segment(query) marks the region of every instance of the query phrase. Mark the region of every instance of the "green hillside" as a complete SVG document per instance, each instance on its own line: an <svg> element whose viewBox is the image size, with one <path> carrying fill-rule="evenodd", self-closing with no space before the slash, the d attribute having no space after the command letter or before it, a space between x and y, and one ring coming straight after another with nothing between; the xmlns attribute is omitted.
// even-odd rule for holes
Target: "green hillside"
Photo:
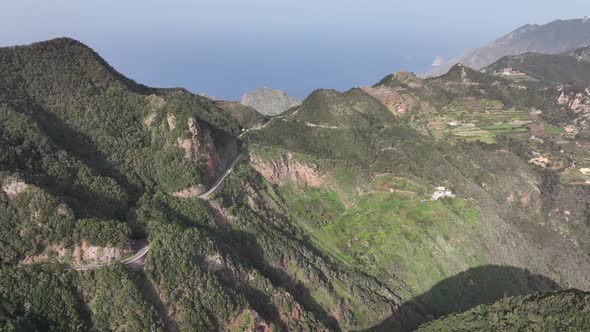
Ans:
<svg viewBox="0 0 590 332"><path fill-rule="evenodd" d="M568 198L585 196L588 192L586 186L571 186L558 180L567 170L556 158L551 170L529 166L533 153L560 154L556 141L564 139L563 120L566 112L556 102L560 91L532 90L540 85L532 81L530 91L518 88L517 83L456 66L449 74L440 78L423 81L405 74L388 76L375 86L381 88L379 98L389 89L401 104L413 98L416 106L403 114L386 114L382 108L365 106L363 112L348 111L346 119L340 118L346 108L337 106L359 90L352 90L344 93L316 91L298 108L271 121L262 129L249 132L245 137L251 156L251 164L268 180L278 185L294 218L310 232L316 242L346 264L357 266L381 280L402 279L407 293L400 293L401 300L427 292L434 285L460 274L467 269L494 264L502 266L493 275L503 274L504 267L519 266L555 280L560 287L577 287L565 280L572 277L585 284L585 272L572 272L569 261L587 260L587 248L575 254L571 250L545 245L553 241L562 242L569 236L585 248L588 242L588 224L583 220L586 208L565 203ZM480 293L457 308L448 307L447 301L434 302L421 309L426 317L463 310L476 303L487 303L510 289L496 290L488 282L472 280L474 286ZM578 217L567 217L569 226L558 224L550 208L568 205ZM441 200L432 200L431 196L441 185L453 195ZM366 96L355 95L355 100L346 102L351 106L365 100ZM377 125L365 120L371 110L371 117L382 118ZM520 287L514 294L525 294L531 290ZM384 331L395 327L383 320ZM571 158L582 160L584 154L571 154ZM552 289L542 282L537 290ZM530 138L535 135L542 137L543 143ZM540 114L531 111L540 107L545 111ZM458 286L459 293L468 291ZM570 272L556 272L562 268Z"/></svg>
<svg viewBox="0 0 590 332"><path fill-rule="evenodd" d="M346 91L316 90L300 105L270 119L234 102L213 101L181 89L160 89L143 86L119 74L89 48L77 41L63 38L25 46L0 48L0 262L0 329L11 331L41 330L204 331L310 331L404 330L508 297L571 288L590 290L590 207L590 133L585 122L587 97L577 85L558 87L535 80L519 82L457 66L440 78L423 80L407 72L389 75L375 85ZM144 258L130 265L123 260L137 252L140 244L150 249Z"/></svg>

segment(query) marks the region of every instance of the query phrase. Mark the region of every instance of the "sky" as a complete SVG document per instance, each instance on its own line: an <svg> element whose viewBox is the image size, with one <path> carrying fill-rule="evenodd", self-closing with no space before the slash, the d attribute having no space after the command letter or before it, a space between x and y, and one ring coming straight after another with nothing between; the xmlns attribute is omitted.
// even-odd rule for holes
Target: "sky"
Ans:
<svg viewBox="0 0 590 332"><path fill-rule="evenodd" d="M461 54L464 50L484 45L525 24L543 24L558 19L581 18L590 14L590 0L503 0L485 1L463 0L252 0L159 0L103 0L93 1L71 0L0 0L0 46L20 45L65 36L77 39L91 47L123 74L143 84L158 87L183 87L195 93L202 93L222 99L239 100L242 94L262 86L281 89L301 99L317 88L331 88L342 91L353 87L373 84L388 74L402 69L420 74L430 68L434 60L448 59Z"/></svg>

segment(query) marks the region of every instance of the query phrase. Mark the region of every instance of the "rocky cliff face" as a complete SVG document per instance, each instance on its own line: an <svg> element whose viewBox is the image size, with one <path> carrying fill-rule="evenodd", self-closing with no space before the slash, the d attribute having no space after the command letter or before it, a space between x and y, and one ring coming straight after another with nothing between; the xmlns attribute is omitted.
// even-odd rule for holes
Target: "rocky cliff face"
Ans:
<svg viewBox="0 0 590 332"><path fill-rule="evenodd" d="M288 95L284 92L280 90L274 90L266 87L262 87L254 91L245 94L242 98L242 104L253 108L264 115L277 115L293 107L300 105L302 101Z"/></svg>
<svg viewBox="0 0 590 332"><path fill-rule="evenodd" d="M418 105L418 100L412 95L406 92L407 88L420 88L421 84L420 80L412 74L407 72L397 72L391 76L391 81L394 81L398 84L388 85L382 85L370 87L362 87L361 90L375 98L385 106L389 111L398 116L411 110ZM423 105L425 109L428 106Z"/></svg>
<svg viewBox="0 0 590 332"><path fill-rule="evenodd" d="M304 187L321 187L327 180L327 176L320 174L318 170L313 165L309 165L296 161L291 153L288 153L284 156L276 160L264 161L260 158L256 156L252 156L251 161L251 166L255 169L268 181L275 184L282 185L290 181Z"/></svg>
<svg viewBox="0 0 590 332"><path fill-rule="evenodd" d="M570 50L587 46L590 41L590 22L586 19L565 20L559 20L543 25L526 25L496 40L490 44L473 50L468 51L462 55L442 65L435 67L423 75L427 77L433 77L442 75L448 71L453 65L460 63L475 69L480 69L491 64L501 58L508 55L517 55L532 52L555 54L566 52Z"/></svg>
<svg viewBox="0 0 590 332"><path fill-rule="evenodd" d="M84 242L82 242L71 247L65 248L58 245L50 245L43 253L36 255L26 257L22 262L24 264L30 264L44 262L61 262L75 266L80 266L94 264L107 264L122 259L125 255L129 255L131 251L127 248L123 249L110 246L94 246Z"/></svg>

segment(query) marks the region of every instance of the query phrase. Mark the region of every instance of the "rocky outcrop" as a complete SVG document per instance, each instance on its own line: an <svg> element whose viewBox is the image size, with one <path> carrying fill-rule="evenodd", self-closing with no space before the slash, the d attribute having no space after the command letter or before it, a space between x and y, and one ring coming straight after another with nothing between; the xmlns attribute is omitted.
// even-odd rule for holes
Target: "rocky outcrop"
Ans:
<svg viewBox="0 0 590 332"><path fill-rule="evenodd" d="M370 95L376 99L380 102L389 110L395 115L400 115L405 113L413 109L418 103L417 98L409 94L405 94L394 89L386 86L379 86L377 87L362 87L361 90Z"/></svg>
<svg viewBox="0 0 590 332"><path fill-rule="evenodd" d="M113 261L122 259L125 255L125 251L118 248L108 246L106 247L101 247L89 245L83 241L80 245L74 246L73 253L74 264L82 264L86 262L94 263L99 264L104 263L108 263Z"/></svg>
<svg viewBox="0 0 590 332"><path fill-rule="evenodd" d="M169 129L170 130L174 130L176 128L175 119L175 115L173 113L169 113L167 116L167 121Z"/></svg>
<svg viewBox="0 0 590 332"><path fill-rule="evenodd" d="M191 138L182 139L184 138L178 138L178 143L181 148L185 151L185 156L188 160L193 161L197 159L199 152L201 152L201 140L200 136L201 130L200 126L194 118L189 118L187 122L188 127L191 134ZM171 122L169 117L168 123ZM170 127L173 129L173 126Z"/></svg>
<svg viewBox="0 0 590 332"><path fill-rule="evenodd" d="M270 116L279 114L293 107L300 105L302 101L288 95L284 92L280 90L275 90L265 87L263 87L243 95L241 103L246 106L252 107L261 114Z"/></svg>
<svg viewBox="0 0 590 332"><path fill-rule="evenodd" d="M192 186L176 192L172 193L172 196L180 198L186 198L195 197L200 195L206 191L205 187L201 185L196 185L198 186Z"/></svg>
<svg viewBox="0 0 590 332"><path fill-rule="evenodd" d="M238 153L237 141L233 140L228 141L223 144L216 144L212 137L210 132L202 129L197 120L192 117L188 119L187 124L190 134L190 138L183 138L179 137L177 140L179 147L184 150L186 158L191 161L199 161L204 162L206 179L214 179L226 169ZM168 115L167 121L171 130L175 128L175 119L174 115ZM195 192L192 189L190 191Z"/></svg>
<svg viewBox="0 0 590 332"><path fill-rule="evenodd" d="M13 198L17 196L28 189L29 185L27 184L23 181L15 179L11 180L5 181L5 183L2 187L2 191L10 198Z"/></svg>
<svg viewBox="0 0 590 332"><path fill-rule="evenodd" d="M186 159L194 163L198 163L203 173L203 177L199 183L189 183L183 188L170 193L172 196L182 198L196 197L206 192L208 187L212 185L227 169L239 153L239 149L237 141L227 135L213 132L207 123L200 124L194 117L189 117L187 121L188 132L185 131L182 136L177 138L177 145L184 151L184 155ZM179 122L174 115L169 114L167 118L168 125L171 130L175 128L175 122Z"/></svg>
<svg viewBox="0 0 590 332"><path fill-rule="evenodd" d="M291 153L288 153L281 158L264 161L259 157L252 155L250 160L251 164L264 178L270 182L281 186L287 182L293 182L303 187L319 187L326 183L328 179L328 175L321 174L315 165L311 165L297 161Z"/></svg>
<svg viewBox="0 0 590 332"><path fill-rule="evenodd" d="M102 247L89 245L84 241L69 248L60 246L55 244L47 247L44 253L37 255L27 257L21 262L24 264L31 264L40 262L57 261L71 264L75 266L77 265L94 264L103 264L110 263L117 260L121 260L125 255L129 253L129 249L122 249L110 246Z"/></svg>
<svg viewBox="0 0 590 332"><path fill-rule="evenodd" d="M399 83L407 86L410 88L420 88L424 87L424 82L412 72L404 71L397 71L392 75L392 79L393 79Z"/></svg>
<svg viewBox="0 0 590 332"><path fill-rule="evenodd" d="M563 90L557 100L557 104L566 106L568 109L577 113L590 113L590 98L586 95L579 93L568 95Z"/></svg>
<svg viewBox="0 0 590 332"><path fill-rule="evenodd" d="M561 86L557 89L560 93L556 100L557 104L561 106L567 110L575 113L575 119L572 120L570 125L565 126L564 128L566 135L573 138L578 133L587 128L590 124L590 92L588 88L583 92L569 91L565 86Z"/></svg>

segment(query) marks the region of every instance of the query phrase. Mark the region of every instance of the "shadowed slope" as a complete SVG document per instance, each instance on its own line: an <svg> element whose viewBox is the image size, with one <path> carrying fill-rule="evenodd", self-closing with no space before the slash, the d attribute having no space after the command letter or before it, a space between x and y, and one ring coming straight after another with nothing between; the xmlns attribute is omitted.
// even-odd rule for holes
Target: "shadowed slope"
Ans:
<svg viewBox="0 0 590 332"><path fill-rule="evenodd" d="M427 322L452 313L464 311L481 304L489 304L508 296L523 295L543 291L551 291L560 289L559 285L550 279L541 275L532 274L526 270L513 267L489 265L470 269L455 276L446 279L435 285L427 292L408 301L398 308L392 316L378 325L367 331L410 331Z"/></svg>
<svg viewBox="0 0 590 332"><path fill-rule="evenodd" d="M420 327L418 331L434 331L438 332L451 331L495 331L504 330L521 331L525 330L540 331L588 331L590 327L590 293L573 289L565 291L544 293L544 292L526 296L518 296L503 299L493 304L478 306L466 312L451 315L426 324Z"/></svg>

